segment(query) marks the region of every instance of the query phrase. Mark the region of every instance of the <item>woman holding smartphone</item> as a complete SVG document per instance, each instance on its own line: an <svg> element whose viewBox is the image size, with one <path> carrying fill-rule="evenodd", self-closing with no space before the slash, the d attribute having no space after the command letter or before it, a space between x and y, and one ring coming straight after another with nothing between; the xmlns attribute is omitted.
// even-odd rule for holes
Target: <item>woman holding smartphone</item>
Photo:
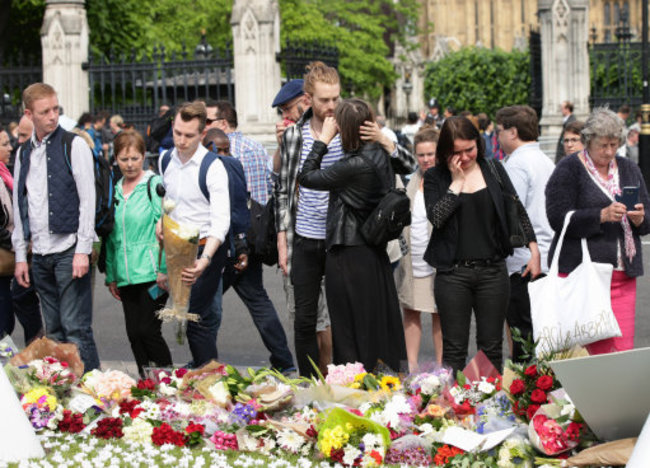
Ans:
<svg viewBox="0 0 650 468"><path fill-rule="evenodd" d="M143 169L145 146L143 138L137 131L130 130L119 133L114 140L114 155L123 177L117 183L115 189L115 226L106 241L106 283L111 294L123 304L127 333L140 375L144 377L144 367L150 365L169 367L172 363L170 351L161 333L161 321L155 313L164 307L168 294L157 286L160 247L155 236L155 226L162 214L161 200L156 191L156 187L161 181L160 177Z"/></svg>
<svg viewBox="0 0 650 468"><path fill-rule="evenodd" d="M584 149L562 159L557 165L546 186L546 210L549 223L556 233L551 245L548 258L552 259L567 211L575 211L568 226L559 260L559 273L568 274L582 262L581 238L586 238L591 258L595 262L612 264L614 268L611 285L612 308L622 333L622 337L603 340L587 345L588 352L596 354L633 349L635 322L636 278L643 274L642 246L640 236L650 233L650 223L643 209L650 201L643 177L637 164L626 158L616 156L617 150L624 138L625 124L615 113L605 108L597 108L589 116L581 133Z"/></svg>

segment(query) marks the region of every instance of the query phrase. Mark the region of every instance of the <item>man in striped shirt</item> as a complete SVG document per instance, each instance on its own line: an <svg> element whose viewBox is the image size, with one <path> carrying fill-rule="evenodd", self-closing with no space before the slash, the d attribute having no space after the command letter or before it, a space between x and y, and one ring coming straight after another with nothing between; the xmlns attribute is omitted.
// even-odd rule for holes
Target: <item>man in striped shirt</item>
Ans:
<svg viewBox="0 0 650 468"><path fill-rule="evenodd" d="M328 116L333 116L340 97L340 80L336 70L320 62L313 62L308 67L308 72L305 76L304 91L311 105L294 126L289 127L284 133L281 147L282 159L280 176L276 188L276 226L278 233L279 265L285 275L289 275L294 288L295 308L294 334L296 355L300 374L304 376L313 375L314 371L309 359L319 364L319 349L316 332L318 304L325 265L325 234L329 192L306 189L297 184L297 176L311 149L314 140L320 136L324 119ZM328 144L328 151L323 159L321 167L326 168L341 158L343 154L340 140L338 136Z"/></svg>

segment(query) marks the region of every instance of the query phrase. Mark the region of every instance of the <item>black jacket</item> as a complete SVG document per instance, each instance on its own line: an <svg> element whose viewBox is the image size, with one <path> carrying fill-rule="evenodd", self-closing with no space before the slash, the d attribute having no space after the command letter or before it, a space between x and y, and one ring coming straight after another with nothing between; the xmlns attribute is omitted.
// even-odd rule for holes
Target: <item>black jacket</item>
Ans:
<svg viewBox="0 0 650 468"><path fill-rule="evenodd" d="M327 147L323 142L316 140L298 178L299 185L312 189L330 191L326 231L326 249L338 245L353 246L367 244L360 233L360 228L386 192L386 187L394 187L394 176L388 164L392 163L394 172L403 173L408 172L412 169L401 166L398 158L391 158L385 150L377 143L366 144L356 153L344 155L341 159L326 169L320 170L321 160L327 152ZM382 180L378 178L376 169L372 167L361 157L359 153L376 165Z"/></svg>
<svg viewBox="0 0 650 468"><path fill-rule="evenodd" d="M437 269L443 271L452 269L454 264L458 241L458 232L459 228L456 211L460 204L460 197L448 192L451 181L451 172L446 168L432 167L425 172L424 177L423 191L427 216L433 227L431 237L424 255L424 260ZM497 217L499 221L498 231L498 255L504 258L512 254L513 250L510 245L505 213L503 191L497 179L493 176L486 160L481 157L478 162L497 213ZM495 161L495 166L507 192L515 194L516 192L504 168L501 163ZM531 242L537 242L531 222L522 206L520 211L524 214L521 220L527 239Z"/></svg>

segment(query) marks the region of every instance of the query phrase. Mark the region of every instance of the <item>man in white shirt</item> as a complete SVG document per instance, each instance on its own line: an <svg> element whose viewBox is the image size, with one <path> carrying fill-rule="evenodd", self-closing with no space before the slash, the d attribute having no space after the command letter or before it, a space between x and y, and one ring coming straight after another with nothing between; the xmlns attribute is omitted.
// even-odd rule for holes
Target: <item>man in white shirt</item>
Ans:
<svg viewBox="0 0 650 468"><path fill-rule="evenodd" d="M77 344L86 372L99 367L99 361L92 330L92 299L89 269L89 259L94 237L95 213L95 193L93 160L90 149L83 139L76 137L59 126L59 105L55 90L47 84L35 83L26 88L23 93L25 115L33 122L34 134L18 150L15 162L14 209L15 228L11 237L16 257L15 278L21 286L28 287L30 283L27 255L30 245L33 254L32 269L35 288L40 297L47 336L61 342L71 342Z"/></svg>
<svg viewBox="0 0 650 468"><path fill-rule="evenodd" d="M175 221L200 227L200 246L194 267L183 270L182 279L192 285L189 308L189 313L196 314L200 317L198 322L188 322L187 335L194 366L198 367L218 357L216 344L218 321L215 311L211 306L219 284L226 258L227 248L223 245L230 226L230 205L227 172L219 158L211 158L206 148L200 144L207 117L205 103L198 101L181 105L177 112L173 124L174 149L169 157L160 157L160 170L166 190L166 197L177 204L171 215ZM157 230L160 237L162 229L159 222ZM165 280L161 278L159 284Z"/></svg>
<svg viewBox="0 0 650 468"><path fill-rule="evenodd" d="M538 119L535 111L528 106L509 106L498 110L495 119L499 144L507 156L504 165L519 197L528 214L536 236L540 255L542 272L548 271L547 258L548 252L554 233L548 222L546 214L545 187L554 169L554 163L541 151L538 142ZM511 283L511 294L507 317L508 327L518 327L523 337L533 333L530 313L530 304L527 286L528 282L535 279L540 273L535 265L539 259L535 259L527 248L518 248L506 261ZM521 354L521 344L514 342L513 347L513 360L517 361Z"/></svg>

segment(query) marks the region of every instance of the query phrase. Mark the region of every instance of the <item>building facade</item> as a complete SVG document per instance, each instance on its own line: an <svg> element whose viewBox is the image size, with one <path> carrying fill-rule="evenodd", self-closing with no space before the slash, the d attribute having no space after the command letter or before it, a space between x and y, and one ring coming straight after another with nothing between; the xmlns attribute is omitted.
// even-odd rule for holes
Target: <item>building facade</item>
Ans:
<svg viewBox="0 0 650 468"><path fill-rule="evenodd" d="M537 0L421 0L422 12L420 23L420 39L422 54L427 59L436 59L448 51L457 49L463 46L476 45L491 48L498 48L509 51L515 48L525 48L530 29L539 28ZM596 42L616 42L616 29L624 16L628 18L632 41L640 41L641 29L641 0L589 0L589 19L590 37L595 37Z"/></svg>

